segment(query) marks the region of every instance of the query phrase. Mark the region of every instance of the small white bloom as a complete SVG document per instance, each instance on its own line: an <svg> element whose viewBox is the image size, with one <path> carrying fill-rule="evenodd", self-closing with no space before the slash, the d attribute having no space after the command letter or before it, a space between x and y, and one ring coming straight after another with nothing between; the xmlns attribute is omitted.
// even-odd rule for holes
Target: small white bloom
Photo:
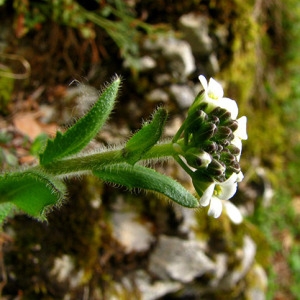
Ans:
<svg viewBox="0 0 300 300"><path fill-rule="evenodd" d="M210 206L208 211L208 215L214 217L214 218L218 218L221 215L222 211L222 201L218 198L213 196L211 199Z"/></svg>
<svg viewBox="0 0 300 300"><path fill-rule="evenodd" d="M215 217L213 218L217 218L221 215L222 209L222 202L229 199L233 197L233 195L236 193L237 187L238 174L233 173L226 181L219 183L214 182L210 184L206 190L204 192L201 198L200 199L200 204L204 207L210 205L208 212L208 215Z"/></svg>
<svg viewBox="0 0 300 300"><path fill-rule="evenodd" d="M238 224L242 223L243 219L243 217L239 209L231 202L227 200L222 200L218 198L213 196L211 200L210 206L208 211L208 215L213 217L216 218L220 217L223 207L224 207L227 214L229 218L234 224Z"/></svg>
<svg viewBox="0 0 300 300"><path fill-rule="evenodd" d="M223 204L224 207L227 214L229 218L234 224L238 224L242 223L243 219L243 217L240 211L232 202L228 201L224 201Z"/></svg>
<svg viewBox="0 0 300 300"><path fill-rule="evenodd" d="M220 106L220 107L225 109L231 113L231 117L234 121L237 117L238 113L238 107L236 101L233 100L229 98L222 98L218 103L217 107L218 106Z"/></svg>
<svg viewBox="0 0 300 300"><path fill-rule="evenodd" d="M240 153L236 156L238 163L240 160L240 159L242 151L242 141L239 137L235 136L233 140L232 139L231 144L238 148L240 151Z"/></svg>
<svg viewBox="0 0 300 300"><path fill-rule="evenodd" d="M222 98L224 94L222 86L216 81L212 78L210 78L209 83L207 83L207 79L202 75L201 75L198 77L208 97L213 100L218 100Z"/></svg>
<svg viewBox="0 0 300 300"><path fill-rule="evenodd" d="M237 119L238 125L238 129L233 134L242 140L246 140L248 139L247 130L247 118L248 117L244 116Z"/></svg>
<svg viewBox="0 0 300 300"><path fill-rule="evenodd" d="M216 185L214 181L213 184L212 182L204 192L200 199L200 202L201 206L206 207L210 202L213 195L214 189L215 189L215 185Z"/></svg>
<svg viewBox="0 0 300 300"><path fill-rule="evenodd" d="M233 197L236 192L237 188L237 177L238 177L236 173L233 173L226 181L219 183L217 183L215 188L214 195L223 200L227 200Z"/></svg>
<svg viewBox="0 0 300 300"><path fill-rule="evenodd" d="M204 89L204 101L208 104L209 108L207 109L213 109L216 107L220 107L225 109L231 113L231 118L235 120L238 114L238 108L237 103L233 100L228 98L224 98L223 96L224 94L222 86L216 81L212 78L211 77L208 84L206 79L203 75L199 75L199 79Z"/></svg>
<svg viewBox="0 0 300 300"><path fill-rule="evenodd" d="M237 182L241 182L244 178L244 176L242 172L240 171L237 175L236 183Z"/></svg>

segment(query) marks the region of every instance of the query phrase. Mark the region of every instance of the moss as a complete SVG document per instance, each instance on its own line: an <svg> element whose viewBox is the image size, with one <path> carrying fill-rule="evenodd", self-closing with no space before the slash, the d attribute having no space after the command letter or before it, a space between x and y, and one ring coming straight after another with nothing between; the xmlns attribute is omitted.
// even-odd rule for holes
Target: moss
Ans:
<svg viewBox="0 0 300 300"><path fill-rule="evenodd" d="M41 223L23 216L19 216L9 222L6 226L7 230L12 229L16 234L15 240L11 247L10 251L5 254L5 263L9 272L15 274L16 278L9 278L6 286L4 290L4 294L16 295L20 290L27 299L60 299L68 290L69 285L66 283L60 283L53 279L50 272L53 267L54 259L65 254L69 255L74 258L75 266L76 270L83 270L84 272L80 286L84 285L89 283L98 265L99 254L99 250L102 246L102 242L106 237L106 232L102 232L105 228L101 222L103 211L103 207L93 208L90 201L96 197L101 197L102 191L102 186L100 182L90 177L86 177L79 180L74 179L69 184L69 200L58 210L51 213L48 218L48 223Z"/></svg>

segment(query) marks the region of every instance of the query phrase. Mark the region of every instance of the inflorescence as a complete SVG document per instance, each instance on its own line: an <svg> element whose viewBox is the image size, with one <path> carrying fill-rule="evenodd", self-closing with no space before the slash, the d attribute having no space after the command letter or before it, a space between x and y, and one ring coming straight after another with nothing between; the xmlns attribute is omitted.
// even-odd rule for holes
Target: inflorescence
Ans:
<svg viewBox="0 0 300 300"><path fill-rule="evenodd" d="M188 172L192 179L196 191L200 197L200 202L201 206L209 206L208 214L216 218L221 215L223 204L232 220L237 223L241 222L241 217L237 210L228 200L236 193L237 183L243 179L243 175L239 164L242 148L242 144L241 140L247 139L246 124L247 120L245 116L237 119L238 109L236 102L231 99L223 97L223 90L220 84L211 78L208 85L204 76L200 75L199 79L204 89L196 98L193 104L189 109L187 118L173 139L173 146L177 154L175 158L184 169Z"/></svg>

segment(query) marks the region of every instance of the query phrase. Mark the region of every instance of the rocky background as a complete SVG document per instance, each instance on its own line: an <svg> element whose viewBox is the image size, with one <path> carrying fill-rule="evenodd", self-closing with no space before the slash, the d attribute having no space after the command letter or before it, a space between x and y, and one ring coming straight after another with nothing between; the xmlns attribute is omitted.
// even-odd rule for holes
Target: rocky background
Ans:
<svg viewBox="0 0 300 300"><path fill-rule="evenodd" d="M1 62L15 74L24 73L24 79L0 77L1 95L1 161L3 171L12 166L34 164L36 160L33 149L38 136L43 133L53 134L58 126L64 128L86 111L97 95L103 84L115 74L121 75L123 79L122 89L114 113L91 147L107 146L123 143L151 114L156 107L163 105L171 113L163 137L170 137L175 134L195 96L201 88L197 75L213 76L222 82L227 96L236 100L240 109L240 115L248 115L249 139L245 144L242 162L245 179L232 201L239 207L245 218L241 225L234 225L224 213L218 220L207 217L206 209L194 210L182 208L157 195L108 186L88 176L68 180L69 200L49 214L47 222L41 223L22 215L13 216L6 223L0 239L1 250L0 265L2 277L2 299L83 299L140 299L144 300L181 299L267 299L271 264L288 279L291 273L283 259L275 258L268 239L253 218L258 208L268 209L272 204L274 192L273 187L279 183L276 174L285 164L282 145L287 139L280 118L271 109L270 90L278 83L274 72L286 43L280 18L283 8L281 2L253 1L138 1L58 1L62 7L55 8L54 1L52 18L44 14L33 1L13 1L0 6L2 25L0 36L0 52L20 55L15 60L0 55ZM192 190L190 179L173 160L154 165L160 171L173 177ZM106 19L121 26L109 29L89 20L84 23L70 23L84 8L92 14L100 11ZM283 278L280 283L284 288L274 295L274 299L294 299ZM119 33L125 39L123 44L114 36ZM29 62L31 70L30 75L25 63L20 57ZM264 128L273 127L273 137ZM115 8L124 15L114 14ZM54 17L55 13L61 13L60 18Z"/></svg>

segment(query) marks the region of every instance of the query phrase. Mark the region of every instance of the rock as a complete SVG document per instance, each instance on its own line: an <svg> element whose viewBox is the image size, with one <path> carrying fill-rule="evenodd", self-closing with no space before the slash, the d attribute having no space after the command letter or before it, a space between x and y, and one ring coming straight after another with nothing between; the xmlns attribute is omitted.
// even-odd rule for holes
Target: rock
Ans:
<svg viewBox="0 0 300 300"><path fill-rule="evenodd" d="M184 39L189 43L192 49L193 53L198 55L207 56L212 52L213 48L213 42L209 34L208 18L206 16L193 13L189 13L182 16L179 20L179 25L181 30L184 35Z"/></svg>
<svg viewBox="0 0 300 300"><path fill-rule="evenodd" d="M193 89L186 85L184 85L172 84L170 87L170 92L172 96L175 100L180 108L181 109L186 109L190 107L193 102L196 95L195 94L193 90Z"/></svg>
<svg viewBox="0 0 300 300"><path fill-rule="evenodd" d="M229 289L234 287L240 280L244 278L254 262L255 257L256 253L256 245L254 241L248 236L244 236L244 243L243 248L240 254L241 254L241 259L239 264L230 272L226 274L226 275L220 283L220 287L225 289Z"/></svg>
<svg viewBox="0 0 300 300"><path fill-rule="evenodd" d="M75 288L79 286L81 283L84 276L84 271L82 270L76 271L75 269L75 265L73 260L70 256L65 254L60 257L55 258L54 263L54 265L51 271L50 270L50 275L53 276L58 283L62 283L66 284L67 283L69 284L71 288Z"/></svg>
<svg viewBox="0 0 300 300"><path fill-rule="evenodd" d="M143 270L138 270L135 272L127 276L122 279L122 286L128 291L134 291L136 288L139 291L141 300L153 300L158 299L170 293L175 292L182 288L182 284L178 282L166 281L156 281L152 282L152 278Z"/></svg>
<svg viewBox="0 0 300 300"><path fill-rule="evenodd" d="M68 255L62 255L64 256L55 258L54 263L54 265L50 273L53 276L55 276L58 282L62 282L68 279L70 276L75 267L73 262L70 256Z"/></svg>
<svg viewBox="0 0 300 300"><path fill-rule="evenodd" d="M220 46L225 47L227 44L229 33L228 28L224 25L218 24L217 28L214 30L214 34L216 37Z"/></svg>
<svg viewBox="0 0 300 300"><path fill-rule="evenodd" d="M164 131L165 136L172 138L177 132L181 126L183 122L182 118L179 116L174 116L170 121L169 119L166 125ZM299 210L300 212L300 209Z"/></svg>
<svg viewBox="0 0 300 300"><path fill-rule="evenodd" d="M211 53L209 56L207 61L205 65L206 70L207 74L211 74L212 75L218 73L220 70L219 62L215 53Z"/></svg>
<svg viewBox="0 0 300 300"><path fill-rule="evenodd" d="M136 252L140 252L147 251L154 240L154 238L151 232L150 224L145 222L139 222L139 217L136 213L130 212L114 212L111 217L112 223L112 234L115 239L124 247L125 253Z"/></svg>
<svg viewBox="0 0 300 300"><path fill-rule="evenodd" d="M266 295L268 283L268 279L266 273L263 268L259 265L255 264L252 269L248 272L246 280L247 280L247 288L245 292L246 299L251 300L264 300L266 299Z"/></svg>
<svg viewBox="0 0 300 300"><path fill-rule="evenodd" d="M143 56L145 57L141 57L139 63L140 61L140 70L142 71L146 71L154 69L156 66L157 65L155 60L152 57L148 56Z"/></svg>
<svg viewBox="0 0 300 300"><path fill-rule="evenodd" d="M146 95L146 99L151 102L168 102L169 98L169 95L163 90L158 88L151 91L151 92Z"/></svg>
<svg viewBox="0 0 300 300"><path fill-rule="evenodd" d="M174 237L170 237L162 235L160 237L157 245L150 257L149 266L149 271L154 275L163 280L173 279L183 283L189 283L197 277L207 273L215 272L216 265L204 254L202 243L195 240L185 240Z"/></svg>
<svg viewBox="0 0 300 300"><path fill-rule="evenodd" d="M160 74L155 74L154 77L154 81L158 87L159 86L169 85L172 80L172 76L170 74L164 73L158 73Z"/></svg>
<svg viewBox="0 0 300 300"><path fill-rule="evenodd" d="M142 72L146 72L155 68L157 65L156 61L151 57L149 56L144 56L140 58L137 58L135 63L134 66L138 71ZM133 66L131 61L125 60L123 64L124 67L126 68L130 68Z"/></svg>
<svg viewBox="0 0 300 300"><path fill-rule="evenodd" d="M152 52L156 52L157 56L161 56L166 60L165 64L172 76L180 80L186 81L185 80L196 68L195 64L195 60L190 46L186 41L180 40L173 37L164 37L166 36L158 38L156 41L147 40L144 45L145 49Z"/></svg>
<svg viewBox="0 0 300 300"><path fill-rule="evenodd" d="M221 279L223 278L226 273L228 269L228 255L223 253L220 253L215 256L216 271L213 278L210 282L210 286L217 288Z"/></svg>
<svg viewBox="0 0 300 300"><path fill-rule="evenodd" d="M178 220L182 220L178 228L179 232L184 235L188 237L190 239L195 239L195 231L192 229L197 228L198 225L196 217L195 218L196 211L188 208L182 207L178 205L179 206L174 206L174 211L176 216ZM204 248L206 246L203 246L203 250Z"/></svg>

